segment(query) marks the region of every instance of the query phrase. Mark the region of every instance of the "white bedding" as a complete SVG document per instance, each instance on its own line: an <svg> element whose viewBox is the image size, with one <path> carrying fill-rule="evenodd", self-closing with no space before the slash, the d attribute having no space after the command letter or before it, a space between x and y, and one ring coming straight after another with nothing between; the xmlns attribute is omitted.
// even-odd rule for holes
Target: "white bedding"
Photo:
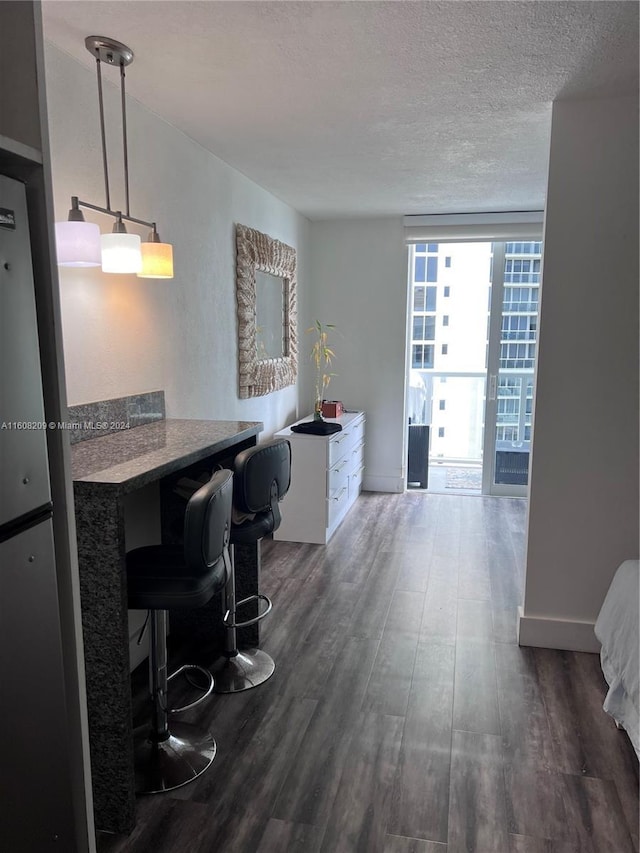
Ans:
<svg viewBox="0 0 640 853"><path fill-rule="evenodd" d="M640 609L640 587L639 583L640 561L628 560L621 564L614 577L596 622L595 632L602 645L601 654L602 669L609 688L603 707L627 732L640 758L640 642L639 631Z"/></svg>

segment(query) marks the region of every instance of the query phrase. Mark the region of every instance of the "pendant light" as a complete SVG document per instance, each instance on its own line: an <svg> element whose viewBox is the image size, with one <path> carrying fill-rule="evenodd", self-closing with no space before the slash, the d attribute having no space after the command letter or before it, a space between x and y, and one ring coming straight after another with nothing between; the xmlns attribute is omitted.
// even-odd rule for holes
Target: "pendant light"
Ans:
<svg viewBox="0 0 640 853"><path fill-rule="evenodd" d="M100 231L98 225L85 221L83 213L79 208L77 197L72 197L72 207L69 211L68 220L55 223L56 241L58 261L59 266L82 268L101 266L101 250Z"/></svg>
<svg viewBox="0 0 640 853"><path fill-rule="evenodd" d="M130 216L125 84L125 68L132 63L134 56L133 51L125 45L110 38L99 36L90 36L85 39L85 46L96 59L99 110L106 207L100 207L72 196L72 205L67 222L56 222L56 243L59 265L81 267L102 265L103 272L137 274L142 277L159 278L173 278L173 261L171 244L160 243L155 223ZM125 212L111 209L101 70L102 62L120 67L125 206ZM98 226L85 221L81 206L116 219L112 233L101 236ZM142 244L139 235L127 233L125 221L152 228L148 243ZM143 251L146 259L143 266Z"/></svg>
<svg viewBox="0 0 640 853"><path fill-rule="evenodd" d="M173 252L172 245L161 242L155 226L150 233L147 242L141 243L142 265L142 270L138 273L138 277L143 278L162 278L164 279L173 278Z"/></svg>
<svg viewBox="0 0 640 853"><path fill-rule="evenodd" d="M120 216L114 224L112 233L103 235L101 239L102 257L102 271L108 273L139 273L142 268L141 240L138 235L128 233Z"/></svg>

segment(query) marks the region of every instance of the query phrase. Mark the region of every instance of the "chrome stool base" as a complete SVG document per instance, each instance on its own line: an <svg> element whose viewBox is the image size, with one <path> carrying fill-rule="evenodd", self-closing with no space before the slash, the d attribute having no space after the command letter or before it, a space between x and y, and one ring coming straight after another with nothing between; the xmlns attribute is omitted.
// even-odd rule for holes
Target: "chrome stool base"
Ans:
<svg viewBox="0 0 640 853"><path fill-rule="evenodd" d="M253 688L266 681L271 677L275 669L275 663L269 655L260 649L255 648L241 651L235 657L228 657L224 656L218 659L211 670L214 676L214 693L234 693Z"/></svg>
<svg viewBox="0 0 640 853"><path fill-rule="evenodd" d="M192 781L204 772L213 762L216 752L216 744L209 732L187 723L173 722L169 736L166 740L158 743L150 739L149 725L140 727L134 731L134 750L136 793L159 793L180 787Z"/></svg>

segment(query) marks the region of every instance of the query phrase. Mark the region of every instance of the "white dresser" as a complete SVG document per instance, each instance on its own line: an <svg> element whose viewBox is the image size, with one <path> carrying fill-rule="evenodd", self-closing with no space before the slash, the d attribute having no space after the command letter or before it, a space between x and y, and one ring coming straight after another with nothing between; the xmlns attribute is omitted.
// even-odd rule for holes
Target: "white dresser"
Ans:
<svg viewBox="0 0 640 853"><path fill-rule="evenodd" d="M295 433L288 427L276 433L274 438L286 438L291 442L292 458L292 473L290 490L281 503L282 523L274 535L275 540L326 544L357 498L361 489L364 468L365 416L363 412L347 413L336 419L326 419L343 425L342 431L326 436L320 436ZM310 420L308 416L299 422Z"/></svg>

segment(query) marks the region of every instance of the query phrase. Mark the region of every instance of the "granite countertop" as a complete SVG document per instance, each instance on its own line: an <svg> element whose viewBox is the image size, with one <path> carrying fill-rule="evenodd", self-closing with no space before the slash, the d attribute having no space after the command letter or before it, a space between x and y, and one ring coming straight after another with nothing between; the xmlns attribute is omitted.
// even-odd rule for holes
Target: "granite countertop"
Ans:
<svg viewBox="0 0 640 853"><path fill-rule="evenodd" d="M258 434L263 428L262 422L168 419L109 434L73 445L71 451L73 484L100 484L114 487L123 492L138 488L161 477Z"/></svg>

